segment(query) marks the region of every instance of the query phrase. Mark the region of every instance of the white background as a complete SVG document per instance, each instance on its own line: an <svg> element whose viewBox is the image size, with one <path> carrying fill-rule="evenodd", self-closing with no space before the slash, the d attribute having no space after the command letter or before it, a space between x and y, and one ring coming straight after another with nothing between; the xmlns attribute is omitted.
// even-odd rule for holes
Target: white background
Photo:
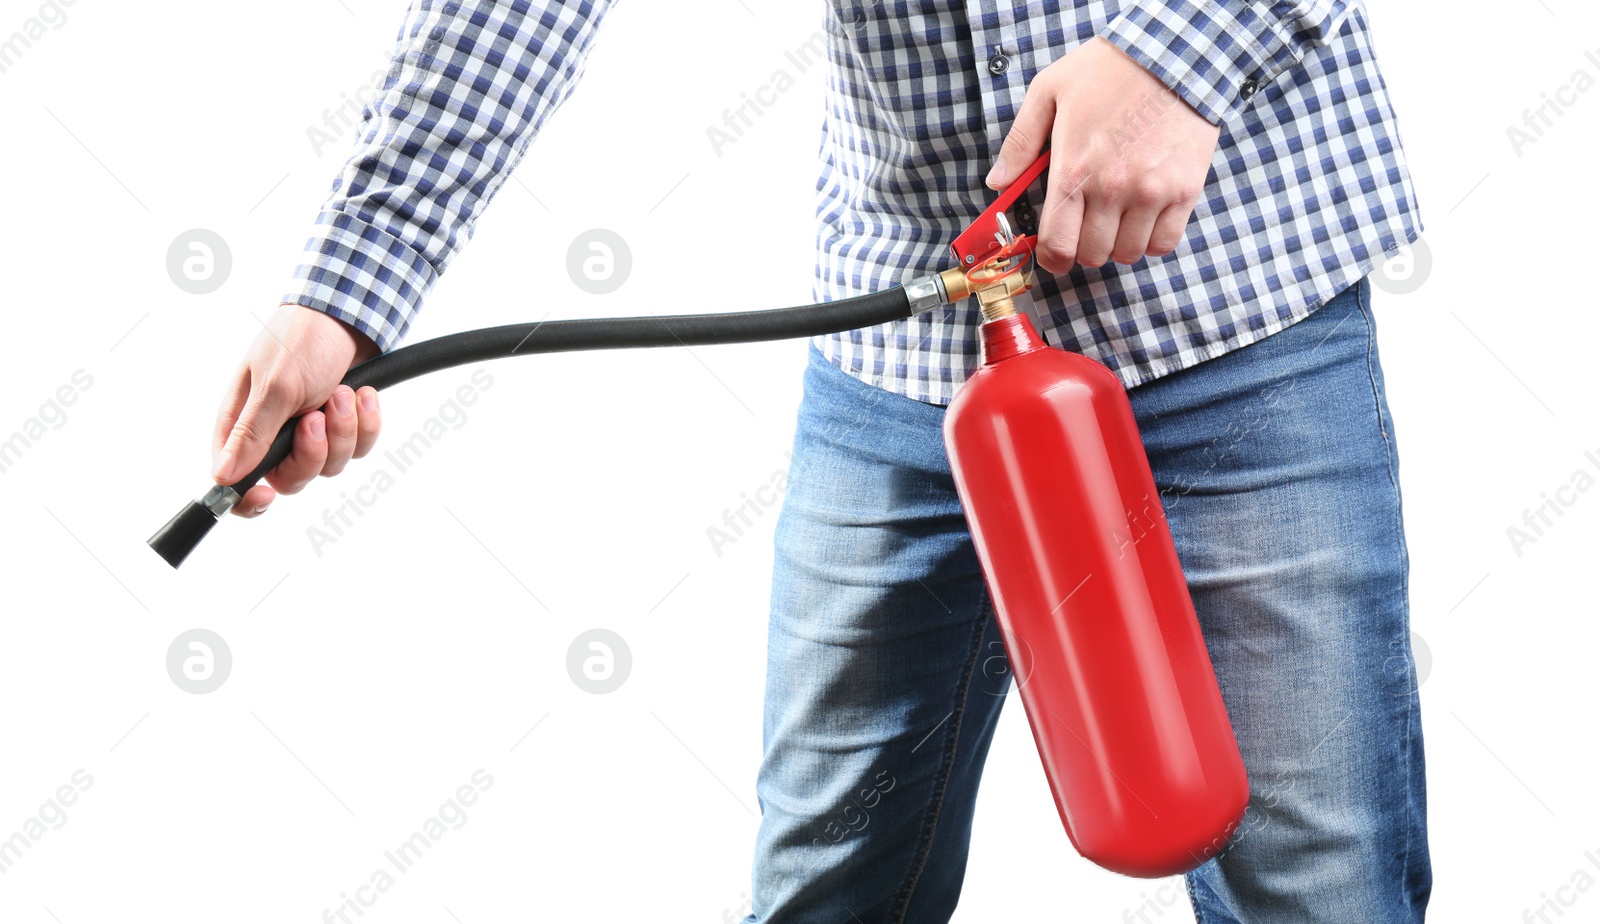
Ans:
<svg viewBox="0 0 1600 924"><path fill-rule="evenodd" d="M471 369L445 372L385 393L386 439L377 455L280 503L263 520L225 522L180 572L156 559L143 539L208 484L209 428L225 379L271 312L341 157L342 144L315 153L306 132L382 67L403 7L397 0L284 0L274 5L80 0L0 76L5 181L0 243L8 305L0 356L0 438L21 425L80 369L93 383L0 479L4 612L0 649L0 839L19 831L80 767L94 782L0 879L0 919L9 923L320 921L481 767L494 784L362 920L475 924L513 920L725 921L744 913L752 838L773 509L718 557L706 530L785 465L805 352L802 342L502 361L469 414L319 556L306 533L466 382ZM1370 16L1422 204L1432 267L1405 295L1378 295L1381 346L1398 433L1422 668L1437 921L1514 921L1559 898L1568 920L1600 920L1600 894L1568 888L1580 869L1600 880L1600 808L1594 797L1597 492L1576 493L1555 526L1518 554L1506 532L1582 469L1600 477L1594 370L1595 158L1600 92L1587 90L1520 156L1506 131L1582 69L1600 79L1600 11L1574 0L1421 4L1373 0ZM823 70L798 73L782 56L821 27L819 3L714 0L705 4L625 3L604 27L585 82L547 128L434 294L408 340L518 320L777 306L810 299L811 197ZM1116 877L1075 856L1057 821L1019 703L1011 702L989 757L959 921L1185 921L1173 886ZM610 296L587 296L566 276L567 245L596 226L620 233L633 253L630 279ZM633 652L632 676L609 696L581 692L565 670L568 644L593 626L619 632ZM206 696L181 691L164 668L169 643L196 626L221 634L235 661L226 684ZM211 295L180 292L165 270L168 245L194 227L219 233L232 249L231 276ZM719 158L705 132L783 66L799 83ZM40 11L36 0L2 0L0 41Z"/></svg>

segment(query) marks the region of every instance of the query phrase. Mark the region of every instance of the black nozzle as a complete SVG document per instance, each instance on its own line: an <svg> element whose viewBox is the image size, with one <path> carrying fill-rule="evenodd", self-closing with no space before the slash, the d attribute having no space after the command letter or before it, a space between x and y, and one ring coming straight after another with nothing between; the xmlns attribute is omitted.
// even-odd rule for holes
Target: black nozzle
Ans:
<svg viewBox="0 0 1600 924"><path fill-rule="evenodd" d="M173 568L178 568L207 534L262 477L286 458L292 449L293 433L300 418L295 417L284 423L264 457L253 471L232 485L212 485L200 499L187 505L148 540L147 544Z"/></svg>
<svg viewBox="0 0 1600 924"><path fill-rule="evenodd" d="M191 501L147 541L149 546L171 566L176 569L217 523L219 519L199 501Z"/></svg>

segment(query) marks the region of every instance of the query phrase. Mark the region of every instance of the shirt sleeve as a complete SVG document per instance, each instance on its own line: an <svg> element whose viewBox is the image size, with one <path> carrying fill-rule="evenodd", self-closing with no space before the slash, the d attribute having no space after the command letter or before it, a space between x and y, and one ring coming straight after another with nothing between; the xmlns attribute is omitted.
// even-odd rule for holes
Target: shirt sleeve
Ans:
<svg viewBox="0 0 1600 924"><path fill-rule="evenodd" d="M331 195L318 214L283 302L317 309L351 324L388 352L403 338L426 293L471 235L476 220L509 175L549 115L568 97L580 78L587 53L612 0L412 0L399 34L396 51L381 89L365 107L356 147L334 180Z"/></svg>
<svg viewBox="0 0 1600 924"><path fill-rule="evenodd" d="M1101 34L1158 77L1208 120L1219 125L1238 114L1258 90L1298 63L1312 47L1327 44L1344 27L1344 20L1355 4L1342 0L1230 0L1218 3L1202 0L1129 0Z"/></svg>

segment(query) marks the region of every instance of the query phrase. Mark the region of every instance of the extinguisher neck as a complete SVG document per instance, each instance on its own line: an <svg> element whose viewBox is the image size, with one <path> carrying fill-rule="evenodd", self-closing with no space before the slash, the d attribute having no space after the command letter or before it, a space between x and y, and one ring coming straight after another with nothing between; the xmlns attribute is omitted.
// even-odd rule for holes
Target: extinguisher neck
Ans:
<svg viewBox="0 0 1600 924"><path fill-rule="evenodd" d="M984 322L981 329L984 363L990 365L1032 351L1047 347L1027 317L1021 314L1013 314Z"/></svg>

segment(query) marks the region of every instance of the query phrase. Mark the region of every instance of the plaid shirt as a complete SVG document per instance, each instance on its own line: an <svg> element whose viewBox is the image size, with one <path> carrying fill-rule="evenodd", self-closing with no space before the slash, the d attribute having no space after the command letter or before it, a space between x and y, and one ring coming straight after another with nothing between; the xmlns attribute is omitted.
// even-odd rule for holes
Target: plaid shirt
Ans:
<svg viewBox="0 0 1600 924"><path fill-rule="evenodd" d="M817 187L817 299L828 300L887 288L950 265L948 244L994 197L982 183L1034 75L1077 44L1101 35L1131 55L1222 131L1209 176L1184 239L1171 255L1054 276L1036 270L1033 311L1048 342L1099 359L1130 387L1256 341L1302 318L1417 236L1421 226L1392 111L1360 3L1331 0L1261 2L1182 0L1030 0L828 0L826 20L828 84ZM548 116L571 93L610 0L413 0L386 83L366 113L359 147L338 176L284 300L333 313L390 349L401 339L420 302ZM833 363L870 385L944 405L980 362L978 307L970 300L882 326L817 337L816 344ZM1036 212L1043 202L1037 185L1029 195Z"/></svg>

